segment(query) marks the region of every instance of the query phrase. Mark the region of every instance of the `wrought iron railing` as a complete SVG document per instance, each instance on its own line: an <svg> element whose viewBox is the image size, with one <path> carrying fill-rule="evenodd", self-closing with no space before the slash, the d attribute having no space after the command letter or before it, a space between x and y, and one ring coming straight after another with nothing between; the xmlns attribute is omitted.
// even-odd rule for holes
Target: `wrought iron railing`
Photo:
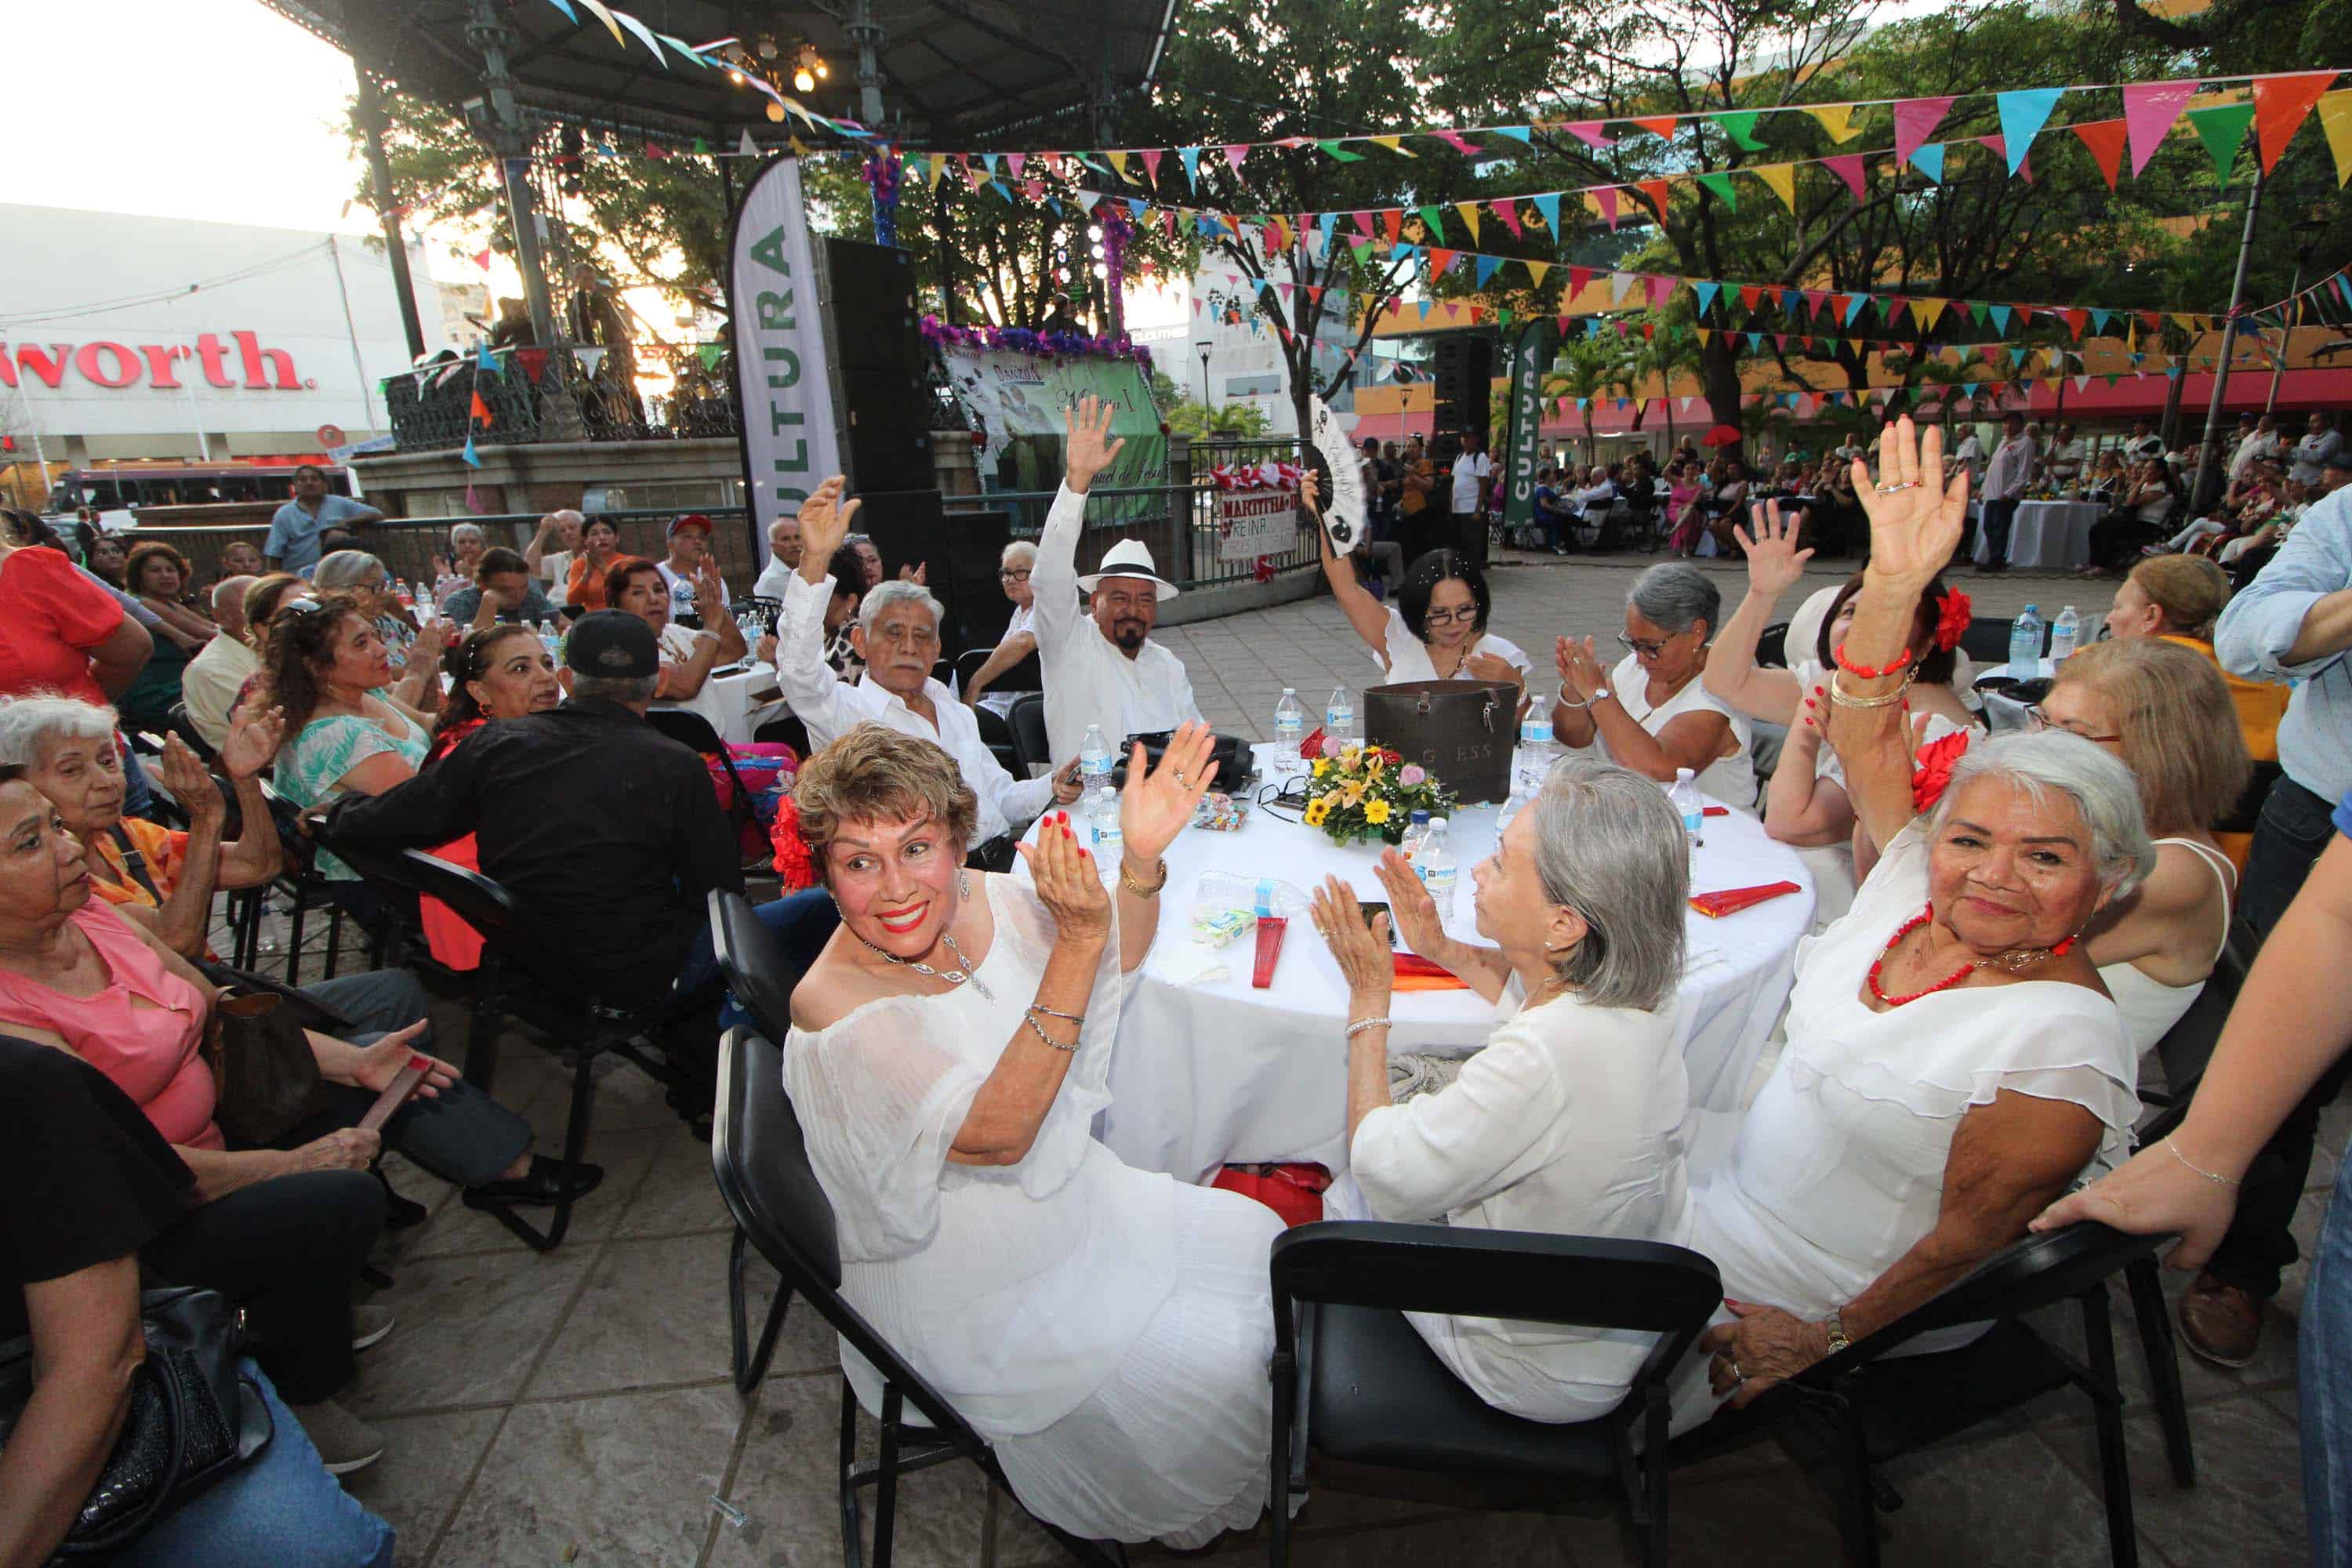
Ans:
<svg viewBox="0 0 2352 1568"><path fill-rule="evenodd" d="M1258 581L1275 574L1318 563L1314 537L1302 526L1286 549L1266 555L1228 560L1222 555L1224 538L1216 520L1216 489L1207 468L1196 466L1195 483L1155 487L1095 488L1089 491L1087 514L1076 554L1082 569L1089 569L1114 541L1133 537L1147 544L1160 573L1186 589ZM959 511L1002 510L1009 514L1013 537L1035 540L1058 491L1002 492L947 499L947 515L950 521Z"/></svg>

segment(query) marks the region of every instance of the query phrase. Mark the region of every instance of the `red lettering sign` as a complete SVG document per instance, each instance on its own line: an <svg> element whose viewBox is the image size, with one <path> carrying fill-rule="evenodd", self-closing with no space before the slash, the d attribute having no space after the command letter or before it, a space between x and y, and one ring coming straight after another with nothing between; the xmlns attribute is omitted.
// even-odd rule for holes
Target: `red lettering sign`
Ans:
<svg viewBox="0 0 2352 1568"><path fill-rule="evenodd" d="M47 388L62 390L68 366L89 385L117 391L143 384L156 390L181 390L176 362L193 357L199 363L205 384L216 388L298 391L305 388L289 351L264 346L256 331L238 329L228 333L226 342L215 332L201 332L190 345L143 344L133 346L108 340L89 342L12 343L0 340L0 388L16 389L26 376Z"/></svg>

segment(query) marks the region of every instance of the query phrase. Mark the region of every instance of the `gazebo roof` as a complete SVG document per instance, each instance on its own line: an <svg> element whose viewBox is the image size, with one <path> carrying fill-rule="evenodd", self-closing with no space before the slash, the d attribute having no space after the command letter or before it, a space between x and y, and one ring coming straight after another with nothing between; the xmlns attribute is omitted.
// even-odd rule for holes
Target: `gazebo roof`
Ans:
<svg viewBox="0 0 2352 1568"><path fill-rule="evenodd" d="M1115 93L1146 88L1159 67L1177 0L872 0L872 19L886 30L877 53L890 136L919 145L966 146L1086 103L1090 84L1105 78ZM520 104L562 118L696 137L768 128L768 97L666 47L657 59L633 27L608 28L583 0L566 0L575 20L554 0L510 0L502 17L518 39L509 62ZM457 107L481 91L481 53L467 37L473 0L262 0L414 94ZM814 112L859 121L856 55L842 15L810 5L760 6L735 0L635 0L613 6L653 33L698 47L719 38L773 36L790 48L805 39L832 68L813 93L793 95Z"/></svg>

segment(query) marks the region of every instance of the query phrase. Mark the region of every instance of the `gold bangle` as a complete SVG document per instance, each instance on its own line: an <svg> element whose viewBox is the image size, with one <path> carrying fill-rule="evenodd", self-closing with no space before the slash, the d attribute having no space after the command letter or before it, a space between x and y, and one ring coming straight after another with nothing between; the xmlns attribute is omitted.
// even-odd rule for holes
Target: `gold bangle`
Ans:
<svg viewBox="0 0 2352 1568"><path fill-rule="evenodd" d="M1129 866L1122 859L1120 869L1120 880L1123 887L1139 898L1148 900L1156 897L1164 888L1169 874L1164 857L1156 861L1157 880L1148 889L1135 878Z"/></svg>
<svg viewBox="0 0 2352 1568"><path fill-rule="evenodd" d="M1867 698L1852 697L1843 691L1841 681L1843 671L1833 672L1829 685L1829 694L1833 706L1849 709L1874 709L1893 705L1904 700L1912 682L1916 665L1907 668L1902 684L1893 690L1876 697Z"/></svg>

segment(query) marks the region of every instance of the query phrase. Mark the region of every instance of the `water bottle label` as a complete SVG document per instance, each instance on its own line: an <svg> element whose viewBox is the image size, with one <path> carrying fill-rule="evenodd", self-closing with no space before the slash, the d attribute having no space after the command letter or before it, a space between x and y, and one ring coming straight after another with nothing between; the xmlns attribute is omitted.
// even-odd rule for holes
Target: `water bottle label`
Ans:
<svg viewBox="0 0 2352 1568"><path fill-rule="evenodd" d="M1683 823L1687 834L1695 836L1701 834L1703 830L1704 815L1703 810L1696 812L1685 811L1682 817Z"/></svg>
<svg viewBox="0 0 2352 1568"><path fill-rule="evenodd" d="M1549 720L1537 720L1531 719L1522 725L1521 740L1522 745L1550 744L1554 740L1554 731Z"/></svg>
<svg viewBox="0 0 2352 1568"><path fill-rule="evenodd" d="M1275 724L1275 732L1277 740L1297 742L1303 736L1303 718L1296 716L1276 717Z"/></svg>
<svg viewBox="0 0 2352 1568"><path fill-rule="evenodd" d="M1275 895L1276 882L1271 879L1258 879L1254 886L1254 912L1260 917L1272 917L1277 913L1275 905Z"/></svg>

